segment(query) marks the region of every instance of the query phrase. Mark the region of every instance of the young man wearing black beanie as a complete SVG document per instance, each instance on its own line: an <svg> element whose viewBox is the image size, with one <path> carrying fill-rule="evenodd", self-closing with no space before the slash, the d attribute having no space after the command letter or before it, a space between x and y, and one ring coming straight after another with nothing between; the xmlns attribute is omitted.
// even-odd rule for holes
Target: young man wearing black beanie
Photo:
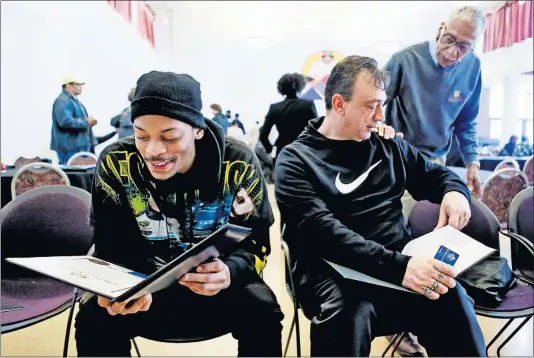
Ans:
<svg viewBox="0 0 534 358"><path fill-rule="evenodd" d="M92 220L96 256L148 275L228 222L252 228L252 234L234 254L199 266L195 273L188 273L174 285L153 295L143 296L133 302L111 303L107 298L92 296L83 303L77 316L75 337L79 356L130 356L130 340L138 335L150 339L214 337L230 333L239 341L239 356L281 356L281 335L283 314L274 294L260 277L270 251L269 228L274 221L263 176L257 158L245 144L231 138L225 138L220 126L203 117L200 84L189 75L153 71L139 77L131 107L135 136L122 139L110 145L100 154L92 190Z"/></svg>

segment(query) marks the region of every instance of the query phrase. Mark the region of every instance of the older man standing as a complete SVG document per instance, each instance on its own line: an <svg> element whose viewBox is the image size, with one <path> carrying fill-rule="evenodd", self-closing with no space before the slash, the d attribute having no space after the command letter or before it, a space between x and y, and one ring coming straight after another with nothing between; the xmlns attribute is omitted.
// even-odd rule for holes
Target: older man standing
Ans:
<svg viewBox="0 0 534 358"><path fill-rule="evenodd" d="M467 166L467 186L474 196L481 198L482 191L478 173L479 166L476 129L482 83L480 59L473 53L474 47L485 31L485 13L476 7L466 6L453 12L447 22L441 23L435 38L429 41L413 45L394 54L385 67L391 74L391 82L388 88L385 112L386 123L404 134L404 139L433 161L445 165L446 157L450 150L453 136L457 137L460 151ZM398 351L403 355L421 354L422 350L413 335L407 335ZM414 202L408 193L403 197L404 215L407 216Z"/></svg>
<svg viewBox="0 0 534 358"><path fill-rule="evenodd" d="M432 160L444 165L454 135L458 138L460 150L467 166L467 185L476 197L481 196L481 187L478 175L479 164L478 159L478 148L476 134L476 118L478 114L482 83L480 59L473 53L474 47L485 31L485 14L479 9L468 5L455 11L446 22L441 23L435 39L411 46L394 54L385 67L391 74L391 83L387 92L386 122L404 134L403 138Z"/></svg>

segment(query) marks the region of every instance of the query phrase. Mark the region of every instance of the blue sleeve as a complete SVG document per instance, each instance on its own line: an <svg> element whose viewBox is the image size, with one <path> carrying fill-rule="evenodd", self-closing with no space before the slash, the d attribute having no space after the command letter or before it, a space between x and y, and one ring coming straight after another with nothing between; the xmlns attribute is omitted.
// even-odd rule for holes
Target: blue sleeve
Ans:
<svg viewBox="0 0 534 358"><path fill-rule="evenodd" d="M388 86L386 92L387 97L385 105L386 105L396 97L398 96L399 92L399 88L401 83L402 73L402 69L400 63L397 56L393 55L390 60L386 63L385 68L390 74L390 81Z"/></svg>
<svg viewBox="0 0 534 358"><path fill-rule="evenodd" d="M476 132L477 123L476 119L479 112L482 81L481 72L479 71L477 82L475 87L456 120L454 124L454 134L458 139L459 145L459 149L467 166L468 165L474 162L478 162L478 154L477 131Z"/></svg>
<svg viewBox="0 0 534 358"><path fill-rule="evenodd" d="M88 126L88 122L84 119L79 118L75 118L72 108L69 106L68 102L61 98L57 98L53 106L53 111L54 117L59 127L64 128L85 130Z"/></svg>
<svg viewBox="0 0 534 358"><path fill-rule="evenodd" d="M413 146L403 139L395 138L403 158L406 174L406 181L405 188L413 197L416 201L426 200L437 204L441 203L443 196L450 191L456 191L462 193L468 200L472 200L470 192L462 179L447 167L437 164L431 162Z"/></svg>

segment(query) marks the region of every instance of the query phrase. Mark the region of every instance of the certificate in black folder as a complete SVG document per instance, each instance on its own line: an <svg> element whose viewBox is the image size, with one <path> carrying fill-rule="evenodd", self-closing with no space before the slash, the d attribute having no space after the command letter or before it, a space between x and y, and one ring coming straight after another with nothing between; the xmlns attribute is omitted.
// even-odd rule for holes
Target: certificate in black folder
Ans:
<svg viewBox="0 0 534 358"><path fill-rule="evenodd" d="M228 255L235 251L239 243L251 234L251 229L230 224L222 227L168 263L152 274L148 276L91 256L64 256L20 258L5 258L9 262L40 273L92 293L108 298L113 301L122 302L129 299L134 299L149 293L154 293L163 289L178 281L185 273L189 272L201 264L214 259L222 255Z"/></svg>

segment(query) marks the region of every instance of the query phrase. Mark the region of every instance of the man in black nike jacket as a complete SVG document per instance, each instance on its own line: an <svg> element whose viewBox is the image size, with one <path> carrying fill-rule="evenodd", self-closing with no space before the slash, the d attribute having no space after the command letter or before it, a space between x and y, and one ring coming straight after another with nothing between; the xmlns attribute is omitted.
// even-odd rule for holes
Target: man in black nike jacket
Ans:
<svg viewBox="0 0 534 358"><path fill-rule="evenodd" d="M406 256L400 253L410 238L402 213L401 196L408 189L415 199L442 203L438 227L448 225L462 230L470 218L470 192L461 179L445 167L431 163L413 147L402 139L386 140L374 133L377 123L383 120L383 106L389 73L378 69L375 59L351 55L336 65L329 76L325 92L327 115L310 121L309 125L300 137L281 152L276 167L276 199L286 222L285 236L296 262L297 293L304 312L311 321L311 356L369 356L372 338L405 331L415 332L431 356L482 356L486 353L484 339L474 311L472 300L454 279L455 273L451 266L432 258ZM340 279L323 259L354 269L382 280L408 288L422 295ZM446 341L454 331L454 342Z"/></svg>

